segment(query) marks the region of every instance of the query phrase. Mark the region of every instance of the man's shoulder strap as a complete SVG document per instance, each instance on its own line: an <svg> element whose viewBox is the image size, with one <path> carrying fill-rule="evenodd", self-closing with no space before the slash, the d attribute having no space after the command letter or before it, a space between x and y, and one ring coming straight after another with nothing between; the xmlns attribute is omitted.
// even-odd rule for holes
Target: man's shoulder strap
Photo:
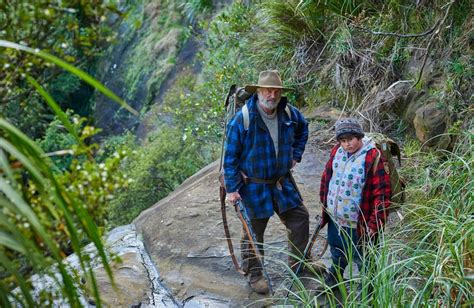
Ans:
<svg viewBox="0 0 474 308"><path fill-rule="evenodd" d="M247 104L245 104L242 108L242 113L244 126L244 130L247 131L249 126L249 112ZM290 120L291 120L291 111L288 105L285 108L285 112L286 112Z"/></svg>
<svg viewBox="0 0 474 308"><path fill-rule="evenodd" d="M247 104L245 104L242 108L242 113L244 126L244 130L247 131L249 126L249 112Z"/></svg>

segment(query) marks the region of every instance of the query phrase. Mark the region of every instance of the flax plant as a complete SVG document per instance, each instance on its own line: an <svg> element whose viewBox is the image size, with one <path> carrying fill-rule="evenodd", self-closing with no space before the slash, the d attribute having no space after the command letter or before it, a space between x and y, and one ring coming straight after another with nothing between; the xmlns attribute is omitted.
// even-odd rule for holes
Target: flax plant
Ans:
<svg viewBox="0 0 474 308"><path fill-rule="evenodd" d="M91 283L93 296L97 305L100 306L100 299L89 256L81 252L81 241L85 237L95 244L101 262L111 279L112 274L98 228L80 200L67 190L65 186L58 181L50 168L52 163L38 145L19 130L0 117L0 271L2 276L0 282L0 302L2 307L9 307L19 305L32 307L39 305L52 305L56 296L63 298L74 308L84 304L78 291L80 274L71 271L63 261L66 254L48 231L45 224L58 224L64 222L60 229L69 237L73 252L77 254L83 274ZM32 49L22 45L0 40L0 47L13 49L31 54L57 65L74 74L133 113L138 114L132 108L92 77L58 58L42 51ZM54 112L71 135L75 137L79 145L85 145L81 135L69 121L66 115L48 93L32 77L26 76L26 81L37 91ZM28 279L31 271L48 276L55 281L60 288L60 294L50 294L46 291L39 295ZM29 198L25 192L28 186L35 186L39 198L42 202L40 212L32 210L35 205L29 203ZM59 275L52 273L53 268L58 271ZM14 220L22 222L14 225Z"/></svg>

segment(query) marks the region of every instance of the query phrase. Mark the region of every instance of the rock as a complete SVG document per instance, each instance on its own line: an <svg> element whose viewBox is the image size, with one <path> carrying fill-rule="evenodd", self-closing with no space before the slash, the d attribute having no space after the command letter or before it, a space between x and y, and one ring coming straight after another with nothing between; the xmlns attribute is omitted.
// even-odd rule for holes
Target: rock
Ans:
<svg viewBox="0 0 474 308"><path fill-rule="evenodd" d="M253 293L245 277L235 271L228 249L223 228L219 198L219 161L216 161L189 178L167 197L143 212L133 221L139 233L143 235L144 243L152 258L159 268L164 283L172 290L174 295L188 307L240 307L260 301L265 297ZM304 202L310 213L312 231L316 225L315 216L321 212L318 191L321 175L333 144L327 142L326 130L331 137L335 134L329 131L327 126L311 134L302 162L294 168L294 177L304 198ZM265 257L269 274L274 282L275 289L285 288L288 269L285 265L288 256L284 253L287 247L287 230L275 215L270 219L265 235L266 250ZM241 225L232 206L227 205L227 220L236 256L240 261L240 245ZM331 109L326 111L332 115L331 122L339 117L340 111ZM328 250L323 259L327 267L330 261ZM162 221L173 220L173 224L163 227ZM306 118L317 119L318 114L313 115Z"/></svg>
<svg viewBox="0 0 474 308"><path fill-rule="evenodd" d="M134 225L126 225L114 229L106 235L104 243L108 253L112 256L109 260L114 277L115 287L113 287L103 266L99 261L95 247L91 244L84 247L83 252L89 254L93 263L95 276L101 299L101 304L110 307L125 306L180 307L180 305L164 285L160 281L160 276L145 249L143 243L138 237ZM34 275L31 279L35 292L34 296L39 296L42 289L57 290L57 283L51 276ZM81 272L78 257L74 254L67 257L64 263L72 270ZM90 294L84 294L79 287L82 305L86 307L97 305ZM65 300L59 299L54 301L54 306L68 306ZM86 290L90 288L90 283L81 277L81 282L86 283ZM56 279L61 279L56 270ZM119 256L120 262L114 258Z"/></svg>
<svg viewBox="0 0 474 308"><path fill-rule="evenodd" d="M368 108L379 108L380 111L394 111L398 114L402 114L408 103L406 98L414 82L410 80L399 80L390 85L387 89L377 94L371 105L372 106Z"/></svg>
<svg viewBox="0 0 474 308"><path fill-rule="evenodd" d="M421 107L427 103L426 91L423 90L419 91L415 89L411 89L407 95L406 102L407 100L407 105L405 106L405 110L402 111L401 115L406 122L407 123L412 124L414 119L416 115L416 111Z"/></svg>
<svg viewBox="0 0 474 308"><path fill-rule="evenodd" d="M111 265L113 271L116 288L113 287L104 268L100 267L94 270L96 275L97 283L100 287L100 291L102 303L107 306L129 306L137 303L147 301L148 298L147 293L151 288L151 283L147 277L146 269L141 260L141 256L135 252L131 252L120 255L121 262L113 262Z"/></svg>
<svg viewBox="0 0 474 308"><path fill-rule="evenodd" d="M450 121L449 113L446 106L433 102L418 108L413 122L415 129L417 138L426 145L424 146L446 149L449 145L451 138L447 135L443 135L447 130L448 125Z"/></svg>

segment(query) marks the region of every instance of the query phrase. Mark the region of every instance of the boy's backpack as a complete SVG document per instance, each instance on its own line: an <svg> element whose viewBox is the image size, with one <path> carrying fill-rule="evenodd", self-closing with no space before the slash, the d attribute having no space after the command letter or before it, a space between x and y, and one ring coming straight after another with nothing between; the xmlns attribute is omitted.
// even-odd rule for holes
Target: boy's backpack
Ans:
<svg viewBox="0 0 474 308"><path fill-rule="evenodd" d="M389 211L393 211L400 207L406 200L405 189L405 184L404 180L400 177L394 162L393 156L398 158L399 165L401 165L401 156L400 149L398 145L395 141L380 133L366 133L365 135L370 138L374 141L378 150L379 150L379 154L374 164L374 173L381 156L385 159L384 166L385 171L389 174L390 178L392 195L391 193L391 206L389 207Z"/></svg>

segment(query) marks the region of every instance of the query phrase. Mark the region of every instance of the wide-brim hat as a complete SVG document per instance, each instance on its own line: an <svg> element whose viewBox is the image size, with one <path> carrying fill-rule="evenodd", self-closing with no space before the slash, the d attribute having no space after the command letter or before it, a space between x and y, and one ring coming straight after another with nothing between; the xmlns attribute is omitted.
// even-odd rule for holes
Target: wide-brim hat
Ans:
<svg viewBox="0 0 474 308"><path fill-rule="evenodd" d="M284 87L279 73L277 70L268 70L260 72L257 84L250 85L246 85L245 87L245 91L249 93L253 93L255 92L257 88L272 88L281 89L284 91L293 90L293 89L286 87Z"/></svg>

